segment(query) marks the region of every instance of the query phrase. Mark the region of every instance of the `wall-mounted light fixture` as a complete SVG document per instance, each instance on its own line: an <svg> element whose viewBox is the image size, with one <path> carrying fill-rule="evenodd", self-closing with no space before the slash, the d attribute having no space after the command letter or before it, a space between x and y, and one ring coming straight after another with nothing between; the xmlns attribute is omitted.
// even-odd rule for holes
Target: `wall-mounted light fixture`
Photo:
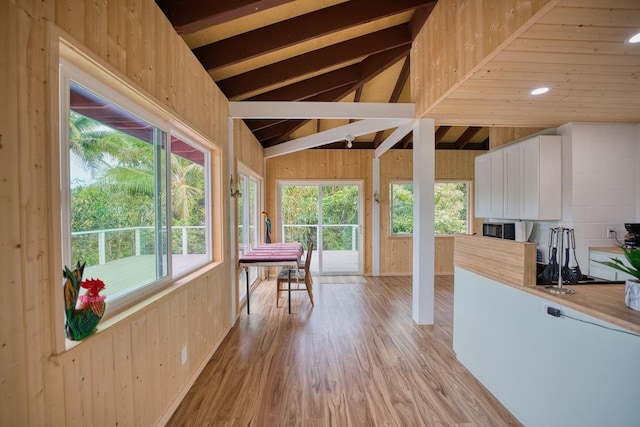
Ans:
<svg viewBox="0 0 640 427"><path fill-rule="evenodd" d="M375 203L379 204L380 202L379 196L379 192L377 191L376 190L373 194L373 199Z"/></svg>
<svg viewBox="0 0 640 427"><path fill-rule="evenodd" d="M235 180L233 174L231 174L230 183L230 191L231 197L241 197L242 195L241 191L240 190L239 178L238 176Z"/></svg>
<svg viewBox="0 0 640 427"><path fill-rule="evenodd" d="M353 142L355 138L353 135L347 135L345 138L345 139L347 143L347 148L352 148L353 146Z"/></svg>

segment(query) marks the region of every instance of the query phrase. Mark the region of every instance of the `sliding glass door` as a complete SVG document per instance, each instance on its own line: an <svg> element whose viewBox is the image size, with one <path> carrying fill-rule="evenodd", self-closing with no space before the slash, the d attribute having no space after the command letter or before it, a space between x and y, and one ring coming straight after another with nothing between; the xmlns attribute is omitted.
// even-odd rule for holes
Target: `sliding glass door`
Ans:
<svg viewBox="0 0 640 427"><path fill-rule="evenodd" d="M297 241L302 242L306 250L306 241L311 240L314 244L314 253L312 257L311 270L317 274L333 275L344 274L362 274L362 196L362 182L352 182L324 181L312 183L302 183L284 182L279 185L279 196L281 235L285 242Z"/></svg>

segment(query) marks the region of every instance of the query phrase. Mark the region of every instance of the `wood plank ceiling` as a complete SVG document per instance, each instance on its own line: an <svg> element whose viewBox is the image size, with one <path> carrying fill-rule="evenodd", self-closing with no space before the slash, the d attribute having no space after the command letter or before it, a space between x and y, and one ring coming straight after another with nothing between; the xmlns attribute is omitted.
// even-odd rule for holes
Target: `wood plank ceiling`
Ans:
<svg viewBox="0 0 640 427"><path fill-rule="evenodd" d="M197 0L156 0L177 31L230 100L310 101L411 103L409 53L411 42L438 2L421 0L224 0L206 2ZM535 0L543 11L525 23L502 44L462 75L444 76L450 84L441 98L430 100L420 114L436 120L436 149L488 149L490 126L543 128L556 127L569 121L640 123L640 44L628 44L629 37L640 31L640 0ZM490 41L476 38L456 46L457 35L474 30L472 20L495 22L495 31L500 32L518 7L530 7L532 0L499 3L500 7L482 7L487 16L469 16L463 2L448 2L439 6L457 9L459 27L450 39L434 40L432 48L449 46L449 51L435 52L433 61L441 61L455 47L473 55L475 45ZM347 124L347 120L246 120L247 125L265 148ZM377 148L391 130L357 137L353 148ZM547 86L552 90L544 97L532 97L529 92L536 86ZM396 144L394 148L412 148L410 135ZM346 140L323 147L346 148Z"/></svg>
<svg viewBox="0 0 640 427"><path fill-rule="evenodd" d="M156 0L167 17L226 96L233 101L301 101L410 103L409 54L412 41L435 6L436 1L414 0L306 0L302 1L280 0L222 0L207 2L196 0ZM264 148L350 123L346 120L244 120ZM488 127L439 126L436 137L437 149L488 149ZM353 142L353 148L373 149L380 145L392 130L357 137ZM396 148L412 148L412 139L410 134L396 144ZM345 141L326 145L321 148L347 148Z"/></svg>

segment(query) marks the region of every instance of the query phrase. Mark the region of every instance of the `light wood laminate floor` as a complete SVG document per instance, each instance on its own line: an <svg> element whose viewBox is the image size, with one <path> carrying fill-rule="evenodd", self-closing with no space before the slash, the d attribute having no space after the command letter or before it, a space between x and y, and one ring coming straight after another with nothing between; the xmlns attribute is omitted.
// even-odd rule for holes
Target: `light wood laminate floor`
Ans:
<svg viewBox="0 0 640 427"><path fill-rule="evenodd" d="M450 276L437 276L435 295L436 309L434 326L419 326L411 319L411 277L347 278L342 279L315 277L314 295L315 307L310 306L306 292L293 292L292 315L287 312L286 296L282 297L280 308L275 307L275 281L262 282L252 294L250 316L243 310L240 318L174 414L168 425L175 426L441 426L449 425L486 426L521 425L456 359L452 347L453 280Z"/></svg>

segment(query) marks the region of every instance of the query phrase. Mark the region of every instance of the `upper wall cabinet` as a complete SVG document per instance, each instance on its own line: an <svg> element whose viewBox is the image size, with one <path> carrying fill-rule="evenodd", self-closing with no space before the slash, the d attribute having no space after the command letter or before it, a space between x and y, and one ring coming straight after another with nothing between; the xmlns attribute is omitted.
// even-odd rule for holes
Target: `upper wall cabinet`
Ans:
<svg viewBox="0 0 640 427"><path fill-rule="evenodd" d="M503 160L503 152L499 150L476 157L475 162L475 187L476 191L475 208L477 217L494 217L499 218L503 217L503 189L504 183Z"/></svg>
<svg viewBox="0 0 640 427"><path fill-rule="evenodd" d="M543 135L534 137L496 150L476 158L476 217L534 220L561 220L561 137Z"/></svg>

